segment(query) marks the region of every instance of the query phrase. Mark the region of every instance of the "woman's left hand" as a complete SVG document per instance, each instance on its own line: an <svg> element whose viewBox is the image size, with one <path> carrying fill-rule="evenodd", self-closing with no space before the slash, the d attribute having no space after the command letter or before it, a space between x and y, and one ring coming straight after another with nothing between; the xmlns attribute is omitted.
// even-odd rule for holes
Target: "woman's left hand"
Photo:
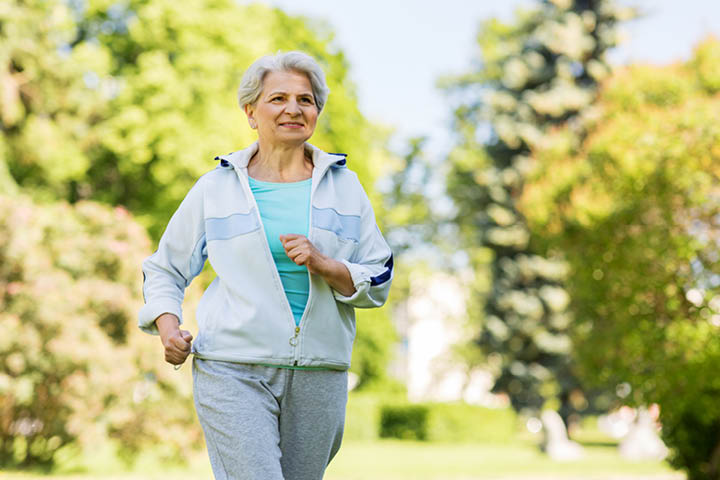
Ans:
<svg viewBox="0 0 720 480"><path fill-rule="evenodd" d="M350 296L354 294L356 290L349 271L343 263L333 259L321 253L309 240L306 236L297 234L287 234L278 236L285 250L287 256L298 265L304 265L311 274L316 274L322 276L332 288L346 296Z"/></svg>

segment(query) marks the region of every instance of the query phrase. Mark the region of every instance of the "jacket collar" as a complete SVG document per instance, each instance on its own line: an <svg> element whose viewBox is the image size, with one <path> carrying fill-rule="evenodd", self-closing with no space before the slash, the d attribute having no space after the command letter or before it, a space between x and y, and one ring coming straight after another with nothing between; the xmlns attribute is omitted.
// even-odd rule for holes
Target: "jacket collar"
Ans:
<svg viewBox="0 0 720 480"><path fill-rule="evenodd" d="M346 161L346 154L338 153L328 153L306 142L305 149L311 153L314 167L314 172L319 172L323 173L330 167L337 168L341 168L345 167ZM220 160L222 166L227 166L232 165L237 169L241 170L246 169L251 157L258 151L258 143L257 141L244 149L240 150L224 155L216 156L214 160Z"/></svg>

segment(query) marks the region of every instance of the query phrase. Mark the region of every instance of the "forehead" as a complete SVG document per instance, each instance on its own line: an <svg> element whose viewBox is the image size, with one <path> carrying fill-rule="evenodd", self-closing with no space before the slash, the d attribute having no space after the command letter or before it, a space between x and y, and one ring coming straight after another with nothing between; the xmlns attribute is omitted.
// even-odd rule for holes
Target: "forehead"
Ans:
<svg viewBox="0 0 720 480"><path fill-rule="evenodd" d="M263 82L263 92L267 93L271 92L280 91L291 93L308 93L312 94L311 82L306 74L298 71L272 71L265 75Z"/></svg>

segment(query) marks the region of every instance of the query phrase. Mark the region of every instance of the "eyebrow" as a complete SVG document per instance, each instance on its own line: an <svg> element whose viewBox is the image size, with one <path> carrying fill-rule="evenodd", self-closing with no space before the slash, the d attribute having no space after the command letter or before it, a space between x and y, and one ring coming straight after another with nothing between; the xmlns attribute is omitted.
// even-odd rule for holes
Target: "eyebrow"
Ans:
<svg viewBox="0 0 720 480"><path fill-rule="evenodd" d="M280 94L281 95L287 95L287 92L281 91L276 91L269 94L268 94L266 98L271 96ZM312 93L307 92L303 92L303 93L298 94L298 96L306 96L313 97Z"/></svg>

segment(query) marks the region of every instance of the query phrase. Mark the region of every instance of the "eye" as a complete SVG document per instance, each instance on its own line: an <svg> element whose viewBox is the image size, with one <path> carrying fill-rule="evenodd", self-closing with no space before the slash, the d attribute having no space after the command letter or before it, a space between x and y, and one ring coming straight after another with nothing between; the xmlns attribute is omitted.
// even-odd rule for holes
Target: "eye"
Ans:
<svg viewBox="0 0 720 480"><path fill-rule="evenodd" d="M312 99L309 97L303 97L302 99L301 97L301 102L311 105L314 104L313 99Z"/></svg>
<svg viewBox="0 0 720 480"><path fill-rule="evenodd" d="M270 99L271 102L282 101L283 98L280 96L276 96Z"/></svg>

